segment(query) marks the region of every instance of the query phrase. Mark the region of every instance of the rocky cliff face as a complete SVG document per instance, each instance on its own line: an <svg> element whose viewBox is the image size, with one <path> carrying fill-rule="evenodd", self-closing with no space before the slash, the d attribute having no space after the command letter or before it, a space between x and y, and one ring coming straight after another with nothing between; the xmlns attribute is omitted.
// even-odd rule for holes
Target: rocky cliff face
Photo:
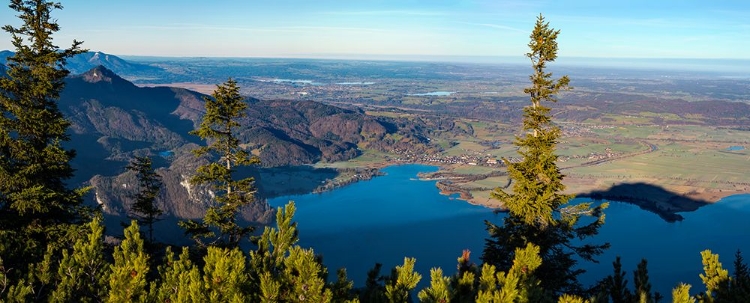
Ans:
<svg viewBox="0 0 750 303"><path fill-rule="evenodd" d="M205 143L189 133L200 121L204 108L203 101L204 95L184 89L165 87L138 87L103 66L99 66L82 74L71 76L66 80L66 87L59 102L59 107L71 122L71 145L78 153L73 163L77 170L76 177L70 184L88 183L92 186L91 203L99 203L106 214L125 217L133 201L132 196L137 192L135 176L123 168L137 155L150 155L165 185L160 198L161 208L170 216L177 218L201 218L212 199L208 189L191 186L188 181L195 170L206 159L196 159L190 151ZM399 146L418 145L425 143L423 136L413 133L419 129L396 126L399 124L368 116L358 110L349 110L311 101L249 100L248 116L241 120L242 126L238 136L245 148L260 157L264 167L309 164L321 161L336 161L350 159L360 154L360 147L387 149L392 136L399 132ZM272 211L265 202L258 202L243 212L243 217L249 221L270 221ZM240 174L253 175L253 168Z"/></svg>

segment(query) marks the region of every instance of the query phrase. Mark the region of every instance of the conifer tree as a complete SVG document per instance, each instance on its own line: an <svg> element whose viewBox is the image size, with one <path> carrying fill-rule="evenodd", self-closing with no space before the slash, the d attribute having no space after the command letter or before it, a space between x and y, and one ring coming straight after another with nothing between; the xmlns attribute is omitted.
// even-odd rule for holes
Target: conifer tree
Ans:
<svg viewBox="0 0 750 303"><path fill-rule="evenodd" d="M613 267L614 273L606 278L604 284L607 293L608 293L612 303L626 303L630 302L632 296L627 286L627 279L625 278L626 274L624 270L622 269L622 265L620 256L617 256L615 261L613 263Z"/></svg>
<svg viewBox="0 0 750 303"><path fill-rule="evenodd" d="M62 8L61 4L42 0L11 0L9 7L16 11L23 24L19 28L7 24L2 28L11 35L16 54L8 58L7 77L0 77L0 257L9 264L15 264L21 267L41 260L49 243L59 248L73 241L70 236L76 232L71 229L80 225L79 211L85 189L70 190L65 183L74 173L69 163L75 154L73 150L65 149L62 144L70 139L66 132L70 124L58 109L57 102L64 85L64 79L69 73L64 67L67 59L84 51L80 46L81 42L74 40L68 49L60 49L54 44L52 35L60 29L51 15L53 11Z"/></svg>
<svg viewBox="0 0 750 303"><path fill-rule="evenodd" d="M170 247L167 247L165 260L164 264L159 267L159 278L150 284L150 291L149 298L154 301L159 302L177 302L198 303L206 301L203 293L203 282L199 270L192 261L191 262L188 248L183 248L179 258L176 259Z"/></svg>
<svg viewBox="0 0 750 303"><path fill-rule="evenodd" d="M497 270L495 266L485 263L482 267L476 302L543 302L544 299L538 288L539 283L533 275L534 271L537 270L542 263L542 259L539 255L539 247L529 243L525 248L519 248L515 250L513 265L507 272Z"/></svg>
<svg viewBox="0 0 750 303"><path fill-rule="evenodd" d="M562 131L551 121L550 109L542 102L556 102L556 95L561 91L570 89L568 76L554 80L551 73L546 71L547 64L557 59L557 39L559 31L551 28L540 14L530 37L528 57L532 64L531 86L524 90L530 97L531 105L524 108L523 130L526 134L516 137L515 143L522 160L516 163L504 158L510 178L513 182L512 192L505 192L499 187L492 192L492 197L501 201L509 211L500 226L486 221L490 237L486 242L482 258L484 262L498 266L499 270L507 271L512 265L515 250L531 243L538 245L543 262L540 268L535 272L543 287L552 294L571 293L580 293L582 288L576 277L584 271L576 268L575 254L583 260L594 261L594 257L607 248L609 244L599 245L586 244L575 247L570 240L576 238L582 239L595 235L605 219L601 211L607 204L592 209L588 203L571 206L565 206L572 197L561 193L565 188L562 182L563 176L556 164L558 157L554 150ZM581 215L591 215L597 218L593 222L578 226Z"/></svg>
<svg viewBox="0 0 750 303"><path fill-rule="evenodd" d="M465 249L462 254L458 259L458 270L456 274L450 277L446 277L442 276L442 269L438 268L434 268L430 270L431 284L428 288L422 290L417 294L421 302L446 302L467 303L474 302L477 298L477 277L480 273L479 269L469 260L470 252Z"/></svg>
<svg viewBox="0 0 750 303"><path fill-rule="evenodd" d="M146 156L137 156L126 168L129 170L135 172L138 180L138 192L135 196L135 202L131 208L131 214L136 217L140 225L146 225L148 228L149 241L153 243L153 224L158 221L163 213L155 203L162 186L161 177L155 171L152 166L152 160Z"/></svg>
<svg viewBox="0 0 750 303"><path fill-rule="evenodd" d="M333 296L332 301L334 303L340 303L355 302L355 295L353 292L353 282L349 280L347 276L347 272L345 268L341 268L337 270L337 280L331 286L331 291Z"/></svg>
<svg viewBox="0 0 750 303"><path fill-rule="evenodd" d="M148 256L144 250L144 244L140 234L139 227L134 219L129 227L124 230L125 239L115 249L113 255L114 263L111 267L111 272L109 280L110 291L108 295L107 302L143 302L147 301L147 284L146 277L149 271Z"/></svg>
<svg viewBox="0 0 750 303"><path fill-rule="evenodd" d="M689 291L691 287L690 285L686 284L681 284L679 285L673 289L672 293L673 299L672 303L694 303L695 299L690 296Z"/></svg>
<svg viewBox="0 0 750 303"><path fill-rule="evenodd" d="M247 287L246 258L238 248L227 248L209 247L206 256L204 257L203 280L203 288L206 293L206 302L248 302L246 293Z"/></svg>
<svg viewBox="0 0 750 303"><path fill-rule="evenodd" d="M734 272L732 276L730 287L731 292L735 301L745 298L750 298L750 270L745 262L740 251L738 250L735 255L735 261L733 262Z"/></svg>
<svg viewBox="0 0 750 303"><path fill-rule="evenodd" d="M240 143L235 134L236 130L240 125L239 119L245 116L247 105L240 93L236 82L230 78L226 83L217 86L211 98L204 98L206 111L199 128L191 133L207 141L209 145L196 149L194 153L197 157L207 156L213 159L213 162L200 166L195 175L189 182L193 185L208 184L215 198L215 204L208 209L202 222L191 220L180 222L181 227L196 240L200 246L211 246L236 247L243 238L253 231L253 227L241 227L237 222L237 215L241 208L253 201L255 192L254 181L251 177L235 180L234 175L237 166L247 166L259 163L259 158L250 155L240 147Z"/></svg>
<svg viewBox="0 0 750 303"><path fill-rule="evenodd" d="M339 275L339 280L333 285L326 284L327 269L322 265L320 260L311 249L304 249L295 244L298 242L296 224L292 220L295 210L294 203L290 202L283 208L278 209L276 217L277 228L266 227L257 243L258 249L250 252L250 292L254 298L250 301L257 302L330 302L334 300L334 289L344 297L337 298L337 302L349 302L351 295L341 290L351 289L351 285L346 279L345 275Z"/></svg>
<svg viewBox="0 0 750 303"><path fill-rule="evenodd" d="M96 217L88 224L90 231L86 237L76 241L71 252L64 250L58 269L57 284L49 299L50 302L98 302L104 299L108 291L107 282L110 272L110 266L105 259L103 238L104 230L100 217Z"/></svg>
<svg viewBox="0 0 750 303"><path fill-rule="evenodd" d="M441 268L432 268L430 271L430 275L431 279L429 287L420 291L418 295L420 302L431 303L450 302L452 296L450 287L449 286L450 282L450 278L443 276L443 272Z"/></svg>
<svg viewBox="0 0 750 303"><path fill-rule="evenodd" d="M637 269L633 272L634 276L635 292L634 291L635 298L640 302L647 303L658 302L661 298L660 292L652 293L651 288L651 284L649 280L649 276L647 266L647 259L642 259L637 266Z"/></svg>
<svg viewBox="0 0 750 303"><path fill-rule="evenodd" d="M724 269L722 265L719 261L719 254L714 254L709 250L703 250L701 254L704 271L705 272L699 275L706 288L706 291L698 296L700 302L710 303L711 302L723 302L725 298L729 296L728 291L729 291L730 279L728 270Z"/></svg>
<svg viewBox="0 0 750 303"><path fill-rule="evenodd" d="M410 302L410 296L411 290L413 290L421 279L421 274L414 272L414 266L416 262L416 258L404 258L404 262L403 265L396 266L391 275L386 282L385 294L387 299L391 302L403 303Z"/></svg>

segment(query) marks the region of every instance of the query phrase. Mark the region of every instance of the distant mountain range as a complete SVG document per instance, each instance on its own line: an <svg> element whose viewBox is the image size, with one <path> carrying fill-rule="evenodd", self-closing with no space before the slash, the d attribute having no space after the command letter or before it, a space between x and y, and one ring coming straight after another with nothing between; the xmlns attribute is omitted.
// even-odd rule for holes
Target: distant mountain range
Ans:
<svg viewBox="0 0 750 303"><path fill-rule="evenodd" d="M125 215L134 193L135 176L124 169L130 159L137 155L148 155L153 158L164 183L162 209L175 218L197 218L203 215L207 206L209 191L191 186L188 181L195 170L206 159L196 159L190 151L205 143L188 133L200 122L204 109L203 94L180 88L164 87L138 87L101 65L80 74L69 76L59 102L59 107L72 123L70 147L77 150L73 165L78 170L72 184L89 183L94 188L91 196L108 215L118 217ZM350 110L310 101L265 100L249 99L248 116L241 121L243 128L238 132L245 148L260 157L264 166L275 166L309 164L321 161L336 161L350 159L360 154L359 148L387 149L396 147L423 151L428 148L427 136L411 124L391 118L375 118L357 110ZM271 212L266 204L259 203L244 213L246 219L251 221L266 220Z"/></svg>
<svg viewBox="0 0 750 303"><path fill-rule="evenodd" d="M72 74L80 74L98 66L102 66L120 75L127 75L130 77L136 77L141 76L146 77L165 72L160 68L148 65L129 62L114 55L104 53L99 51L95 52L91 51L79 54L67 60L66 67ZM0 52L0 65L6 65L8 57L14 55L14 51L4 50Z"/></svg>

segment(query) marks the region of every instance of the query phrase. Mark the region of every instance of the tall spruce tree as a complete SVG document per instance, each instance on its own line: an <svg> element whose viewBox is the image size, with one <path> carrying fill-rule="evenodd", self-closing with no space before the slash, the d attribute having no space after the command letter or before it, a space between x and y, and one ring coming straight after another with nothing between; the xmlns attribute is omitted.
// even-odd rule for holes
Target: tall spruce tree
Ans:
<svg viewBox="0 0 750 303"><path fill-rule="evenodd" d="M192 185L209 185L215 197L215 204L209 208L202 222L191 220L180 222L185 231L201 246L236 247L243 238L253 231L253 227L241 227L237 221L237 215L241 208L253 201L255 191L253 177L235 180L234 175L237 166L247 166L260 163L259 158L250 155L240 147L240 143L235 134L236 130L240 125L239 119L246 116L247 104L239 92L239 88L234 80L230 78L227 82L217 86L211 98L204 98L206 111L199 128L191 133L207 141L208 145L195 150L194 154L199 157L206 156L210 157L213 161L198 168L196 174L190 181Z"/></svg>
<svg viewBox="0 0 750 303"><path fill-rule="evenodd" d="M137 220L140 225L146 225L148 228L149 241L153 243L153 224L159 220L163 212L155 203L162 186L161 177L157 174L153 168L151 159L146 156L137 156L126 168L129 170L135 172L138 180L138 193L134 196L135 202L131 208L131 213Z"/></svg>
<svg viewBox="0 0 750 303"><path fill-rule="evenodd" d="M81 42L74 40L69 48L61 49L54 45L52 35L60 29L51 14L54 10L62 8L61 4L42 0L11 0L9 7L17 12L23 24L18 28L7 24L2 28L11 35L16 54L8 58L8 77L0 77L0 256L5 262L23 268L29 263L40 260L49 245L59 248L72 242L71 237L76 226L80 226L79 213L85 189L69 189L65 182L74 174L70 162L75 153L61 145L70 139L66 132L70 124L58 109L57 101L64 86L64 79L69 73L64 67L67 59L84 51L80 46Z"/></svg>
<svg viewBox="0 0 750 303"><path fill-rule="evenodd" d="M524 108L523 130L526 134L516 137L515 144L522 159L519 163L504 159L510 178L513 182L512 192L505 192L499 187L492 192L492 197L501 201L510 210L500 226L486 221L489 234L482 257L484 262L497 266L499 270L506 271L512 267L516 249L526 247L528 243L538 244L543 263L535 273L541 282L543 288L552 294L571 293L580 293L582 288L576 277L584 271L576 268L576 255L585 260L594 261L594 257L607 248L609 244L576 246L570 241L575 238L582 239L595 235L604 221L602 210L606 204L593 208L587 203L571 206L565 206L573 196L561 193L565 188L562 182L563 176L556 164L558 157L555 153L555 148L561 133L560 129L551 122L551 109L542 102L556 102L555 95L561 91L570 89L568 76L564 76L556 80L552 78L552 73L546 71L547 64L557 58L559 30L551 29L540 14L530 37L528 57L532 64L531 86L524 90L530 97L531 105ZM582 215L593 215L596 219L592 222L579 226L579 220Z"/></svg>

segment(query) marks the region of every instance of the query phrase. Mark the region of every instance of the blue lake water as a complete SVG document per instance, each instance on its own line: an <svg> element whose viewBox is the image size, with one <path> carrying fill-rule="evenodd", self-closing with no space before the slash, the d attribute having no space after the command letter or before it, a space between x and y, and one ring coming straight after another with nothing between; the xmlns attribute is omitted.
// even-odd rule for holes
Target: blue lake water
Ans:
<svg viewBox="0 0 750 303"><path fill-rule="evenodd" d="M420 288L429 284L429 268L440 267L448 274L455 272L456 260L464 249L471 249L473 262L479 263L486 235L484 220L499 223L503 214L496 215L489 209L439 194L434 181L421 181L416 179L417 172L437 171L436 167L420 165L389 166L383 170L387 175L365 182L361 182L330 192L272 199L268 201L274 207L283 205L289 200L294 200L298 209L294 220L299 223L300 245L314 248L317 254L322 254L332 276L337 268L346 267L350 278L359 286L364 284L367 272L376 262L384 264L383 273L388 273L391 267L401 264L405 256L418 258L416 268L423 276ZM599 242L609 241L613 247L599 258L600 264L584 264L589 271L582 276L582 282L588 285L612 272L611 262L620 254L626 272L632 273L641 258L648 258L651 281L655 289L669 297L672 288L680 282L692 283L694 293L703 289L698 276L702 269L700 251L707 248L718 254L725 267L730 269L737 248L750 255L750 219L750 195L741 195L726 198L717 203L683 215L686 220L676 223L666 223L656 215L626 203L612 203L606 212L606 223L595 240ZM628 280L633 280L629 273Z"/></svg>
<svg viewBox="0 0 750 303"><path fill-rule="evenodd" d="M745 147L743 146L731 146L726 149L729 151L740 151L745 149Z"/></svg>
<svg viewBox="0 0 750 303"><path fill-rule="evenodd" d="M374 82L339 82L334 84L341 85L371 85L376 83Z"/></svg>
<svg viewBox="0 0 750 303"><path fill-rule="evenodd" d="M439 91L434 91L436 92L421 93L409 94L407 95L414 96L448 96L453 94L457 92Z"/></svg>

